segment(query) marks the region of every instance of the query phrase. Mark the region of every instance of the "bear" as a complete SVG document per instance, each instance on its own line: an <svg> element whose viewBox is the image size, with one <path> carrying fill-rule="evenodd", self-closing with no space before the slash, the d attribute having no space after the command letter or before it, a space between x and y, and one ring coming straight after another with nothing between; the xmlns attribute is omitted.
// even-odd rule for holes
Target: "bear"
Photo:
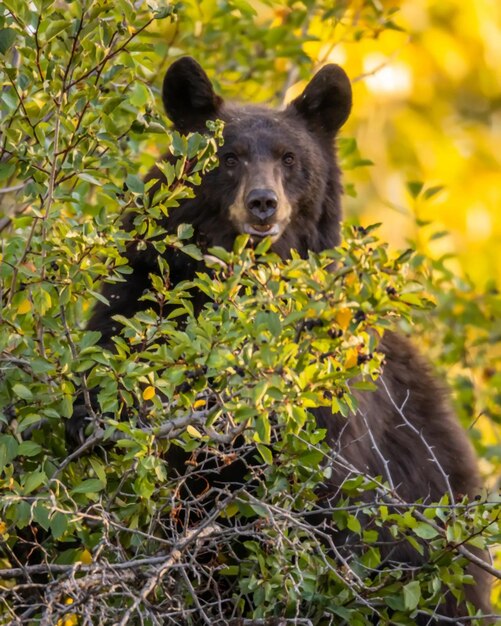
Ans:
<svg viewBox="0 0 501 626"><path fill-rule="evenodd" d="M336 64L325 65L315 74L302 93L282 110L226 102L216 92L204 69L191 57L182 57L171 65L164 78L162 94L165 111L179 133L204 132L208 121L219 119L224 122L224 143L218 151L219 166L205 175L193 198L186 199L161 223L167 232L174 233L182 222L193 225L193 239L203 250L215 245L231 250L236 236L247 233L254 244L269 236L272 250L283 259L289 259L293 250L302 257L339 245L340 236L342 184L335 148L336 135L351 113L352 89L346 73ZM323 407L310 410L319 427L327 431L327 440L342 462L333 463L332 474L321 490L320 499L326 507L336 503L342 484L354 469L389 480L400 498L406 502L436 502L448 491L474 498L481 487L476 461L470 444L449 405L448 395L432 373L429 365L405 336L387 331L378 348L385 356L383 371L374 392L358 392L358 411L347 419ZM97 302L87 328L101 333L101 346L111 346L111 339L118 331L113 315L130 316L148 305L139 299L157 266L157 252L148 246L140 248L133 245L126 252L132 272L125 283L105 283L101 293L109 303ZM468 570L477 582L465 588L466 598L478 609L490 614L489 577L482 568L471 564ZM167 249L165 256L170 268L170 281L175 284L192 276L204 266L179 251ZM387 560L419 567L427 560L407 543L396 543L388 536ZM451 623L452 618L468 615L465 607L448 592L438 612L445 620L417 617L417 624ZM81 442L85 411L78 403L67 426L68 440ZM245 478L245 467L235 464L211 471L227 482L241 483ZM156 167L145 178L157 181L151 193L166 179ZM350 550L350 536L337 532L334 542ZM185 460L179 456L171 460L176 471L182 474ZM205 299L194 297L195 307L199 312ZM125 218L125 228L132 228L133 215Z"/></svg>

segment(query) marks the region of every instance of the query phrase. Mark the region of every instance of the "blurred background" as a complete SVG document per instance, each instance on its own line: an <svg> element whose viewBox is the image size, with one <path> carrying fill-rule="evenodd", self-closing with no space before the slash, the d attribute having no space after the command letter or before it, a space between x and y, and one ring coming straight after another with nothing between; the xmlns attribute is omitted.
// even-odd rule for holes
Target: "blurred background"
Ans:
<svg viewBox="0 0 501 626"><path fill-rule="evenodd" d="M500 243L501 223L499 208L501 199L500 168L501 108L501 3L489 0L471 2L413 0L400 3L397 21L406 31L387 30L378 38L339 46L339 59L356 80L354 114L348 128L356 135L363 156L373 161L373 165L352 177L357 183L358 198L346 201L346 210L383 223L384 237L401 246L405 237L412 236L416 219L431 222L424 234L448 231L449 235L432 239L429 243L430 252L435 255L453 252L458 254L462 270L480 283L499 276L501 269ZM408 181L423 181L426 187L439 186L443 189L427 202L415 201L408 190Z"/></svg>

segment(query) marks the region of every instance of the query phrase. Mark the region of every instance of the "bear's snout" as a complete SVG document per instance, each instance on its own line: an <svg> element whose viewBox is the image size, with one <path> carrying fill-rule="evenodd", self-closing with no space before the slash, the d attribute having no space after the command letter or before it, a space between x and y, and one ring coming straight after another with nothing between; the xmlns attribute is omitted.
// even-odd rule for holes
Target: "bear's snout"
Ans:
<svg viewBox="0 0 501 626"><path fill-rule="evenodd" d="M252 189L247 195L245 199L245 205L247 210L255 217L264 222L266 220L274 216L278 206L278 197L274 190L270 189L261 189Z"/></svg>

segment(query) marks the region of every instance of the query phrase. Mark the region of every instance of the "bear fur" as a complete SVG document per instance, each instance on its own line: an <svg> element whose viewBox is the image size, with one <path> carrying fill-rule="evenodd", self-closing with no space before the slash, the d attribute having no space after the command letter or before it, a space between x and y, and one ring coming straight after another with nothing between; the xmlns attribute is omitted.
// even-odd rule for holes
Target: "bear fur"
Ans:
<svg viewBox="0 0 501 626"><path fill-rule="evenodd" d="M227 104L216 94L206 72L192 59L186 56L174 63L166 73L163 86L163 99L166 113L180 133L204 132L208 120L224 120L224 143L219 152L220 166L205 175L193 198L186 200L165 219L164 228L173 233L182 222L194 227L194 239L201 247L220 246L231 249L237 234L248 233L255 242L265 235L272 238L272 250L285 259L294 249L303 257L335 246L340 242L341 184L334 144L336 135L350 113L352 98L350 83L342 68L328 64L315 75L302 94L281 111L261 107ZM469 442L449 406L447 395L431 373L430 368L407 339L389 331L379 347L385 355L384 370L375 392L359 394L359 411L347 420L322 407L313 411L319 426L326 429L331 446L340 453L345 463L334 463L332 477L320 496L326 504L335 502L341 485L351 472L350 467L391 480L396 492L406 502L436 502L451 488L455 497L466 493L471 499L479 492L480 484L475 458ZM104 346L117 331L111 317L118 313L129 316L145 306L139 299L149 280L148 275L157 269L156 253L150 249L139 251L133 247L126 253L133 272L125 283L105 284L102 293L110 304L97 303L87 328L101 332ZM490 613L488 576L479 567L469 566L477 584L466 587L466 598L486 613ZM172 283L190 278L199 265L181 252L167 251ZM419 565L426 560L407 544L392 544L385 555L388 560ZM450 618L468 614L449 593L439 612ZM82 425L77 415L70 423L70 438ZM160 170L153 170L146 178L162 180ZM338 535L338 543L348 542L349 538Z"/></svg>

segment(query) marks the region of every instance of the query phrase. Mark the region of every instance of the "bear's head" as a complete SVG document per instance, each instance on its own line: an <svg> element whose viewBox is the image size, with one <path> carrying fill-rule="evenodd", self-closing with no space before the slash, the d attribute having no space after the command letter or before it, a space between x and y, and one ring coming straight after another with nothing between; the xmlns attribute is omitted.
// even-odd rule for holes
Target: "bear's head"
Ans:
<svg viewBox="0 0 501 626"><path fill-rule="evenodd" d="M163 85L163 99L166 113L180 133L204 132L208 120L220 119L224 121L224 143L219 150L219 166L204 177L195 199L186 203L175 221L190 222L209 245L221 245L230 249L237 234L248 233L254 241L269 235L273 242L272 249L285 258L295 248L303 257L310 250L319 251L336 245L339 240L340 202L340 175L335 156L334 138L350 113L352 98L350 81L339 66L331 64L324 67L315 75L304 91L283 110L274 110L262 107L227 104L215 92L207 75L198 63L190 57L184 57L174 63L167 71Z"/></svg>

